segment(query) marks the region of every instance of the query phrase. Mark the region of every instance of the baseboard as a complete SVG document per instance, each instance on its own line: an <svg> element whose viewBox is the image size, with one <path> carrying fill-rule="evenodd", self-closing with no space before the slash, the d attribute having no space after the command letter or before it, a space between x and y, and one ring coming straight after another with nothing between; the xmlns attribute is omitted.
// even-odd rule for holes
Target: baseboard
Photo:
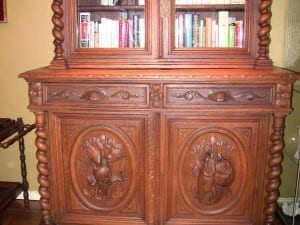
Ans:
<svg viewBox="0 0 300 225"><path fill-rule="evenodd" d="M281 204L285 202L293 202L294 200L295 199L291 197L289 198L280 198L278 199L278 203Z"/></svg>
<svg viewBox="0 0 300 225"><path fill-rule="evenodd" d="M29 191L29 200L40 200L40 195L38 191ZM23 191L22 194L21 192L17 198L18 199L24 199L23 195Z"/></svg>

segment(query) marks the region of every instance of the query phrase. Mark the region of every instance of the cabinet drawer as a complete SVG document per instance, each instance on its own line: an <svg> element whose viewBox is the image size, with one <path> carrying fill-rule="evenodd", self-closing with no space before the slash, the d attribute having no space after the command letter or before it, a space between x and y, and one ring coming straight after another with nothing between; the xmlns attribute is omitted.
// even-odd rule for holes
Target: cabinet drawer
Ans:
<svg viewBox="0 0 300 225"><path fill-rule="evenodd" d="M201 85L203 84L187 85L171 84L165 86L165 107L192 107L204 105L259 105L269 106L273 104L272 95L272 85L268 86L266 85L262 86L236 85Z"/></svg>
<svg viewBox="0 0 300 225"><path fill-rule="evenodd" d="M103 84L99 85L85 84L45 84L45 89L44 87L45 95L44 93L45 99L44 100L45 104L61 104L70 105L77 107L78 105L100 106L109 104L110 107L119 106L128 107L132 106L137 107L148 107L149 103L149 89L148 85L138 84ZM75 106L74 103L78 104Z"/></svg>

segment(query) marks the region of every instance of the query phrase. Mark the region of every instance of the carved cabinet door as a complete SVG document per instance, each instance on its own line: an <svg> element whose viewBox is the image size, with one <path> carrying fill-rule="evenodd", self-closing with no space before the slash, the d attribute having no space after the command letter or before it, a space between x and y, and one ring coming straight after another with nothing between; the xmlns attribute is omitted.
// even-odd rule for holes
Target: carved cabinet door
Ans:
<svg viewBox="0 0 300 225"><path fill-rule="evenodd" d="M164 186L165 190L165 201L164 210L166 216L164 220L166 224L221 224L256 225L263 224L264 193L264 189L265 165L268 149L268 136L269 118L265 115L240 115L232 113L225 113L221 115L212 115L206 112L202 112L197 115L166 115L164 120L168 139L165 145L166 151L164 155L166 163L165 168L166 173Z"/></svg>
<svg viewBox="0 0 300 225"><path fill-rule="evenodd" d="M56 222L60 224L148 224L149 214L146 210L145 203L147 199L146 195L152 196L152 193L148 193L150 188L146 180L148 171L146 159L148 148L145 142L145 130L147 126L147 115L130 115L105 113L101 114L84 113L68 114L66 113L62 114L56 113L50 117L51 130L55 131L52 136L50 151L52 175L52 193L54 201L53 204Z"/></svg>

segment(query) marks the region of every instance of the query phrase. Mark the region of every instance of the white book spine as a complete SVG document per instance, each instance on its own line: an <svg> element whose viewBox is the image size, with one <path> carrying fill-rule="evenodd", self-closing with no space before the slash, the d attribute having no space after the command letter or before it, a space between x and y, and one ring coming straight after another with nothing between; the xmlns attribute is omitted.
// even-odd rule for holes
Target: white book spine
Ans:
<svg viewBox="0 0 300 225"><path fill-rule="evenodd" d="M145 19L143 18L139 18L139 40L140 48L145 48Z"/></svg>
<svg viewBox="0 0 300 225"><path fill-rule="evenodd" d="M229 12L227 11L219 11L218 14L219 33L219 47L228 47L228 35L229 17Z"/></svg>

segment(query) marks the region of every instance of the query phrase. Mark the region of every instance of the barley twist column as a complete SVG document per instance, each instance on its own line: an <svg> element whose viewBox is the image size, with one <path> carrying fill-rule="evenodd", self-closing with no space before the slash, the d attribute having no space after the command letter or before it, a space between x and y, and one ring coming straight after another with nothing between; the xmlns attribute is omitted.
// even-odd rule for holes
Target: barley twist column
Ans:
<svg viewBox="0 0 300 225"><path fill-rule="evenodd" d="M270 138L272 144L269 150L270 156L268 162L268 167L269 169L267 173L266 195L265 200L266 206L264 210L265 220L265 225L274 225L275 219L275 212L277 208L277 202L279 195L279 187L281 183L280 176L282 169L281 164L283 157L282 151L284 146L283 138L283 134L284 124L285 115L279 114L280 115L275 114L273 120L273 132Z"/></svg>
<svg viewBox="0 0 300 225"><path fill-rule="evenodd" d="M47 138L47 133L45 129L46 120L45 117L45 112L35 112L36 118L36 140L35 145L36 143L37 151L36 155L38 162L37 167L38 173L39 171L38 181L40 185L39 190L40 196L41 194L40 202L42 213L42 218L41 225L48 225L52 224L51 222L50 213L51 207L50 202L49 179L49 175L50 173L48 167L49 160L48 155L48 147L46 142Z"/></svg>
<svg viewBox="0 0 300 225"><path fill-rule="evenodd" d="M63 47L62 45L64 41L64 33L63 35L64 24L62 18L64 14L63 7L62 9L63 0L53 0L52 6L51 7L53 12L52 21L52 22L54 26L52 32L52 33L54 37L54 42L55 47L54 51L55 55L51 63L50 68L65 68L65 60Z"/></svg>
<svg viewBox="0 0 300 225"><path fill-rule="evenodd" d="M258 22L259 26L258 35L259 42L258 44L259 46L257 60L257 64L260 64L266 66L271 66L271 61L269 57L269 51L270 37L269 37L271 29L270 21L272 14L270 8L272 4L272 0L261 0L259 7L260 16Z"/></svg>

